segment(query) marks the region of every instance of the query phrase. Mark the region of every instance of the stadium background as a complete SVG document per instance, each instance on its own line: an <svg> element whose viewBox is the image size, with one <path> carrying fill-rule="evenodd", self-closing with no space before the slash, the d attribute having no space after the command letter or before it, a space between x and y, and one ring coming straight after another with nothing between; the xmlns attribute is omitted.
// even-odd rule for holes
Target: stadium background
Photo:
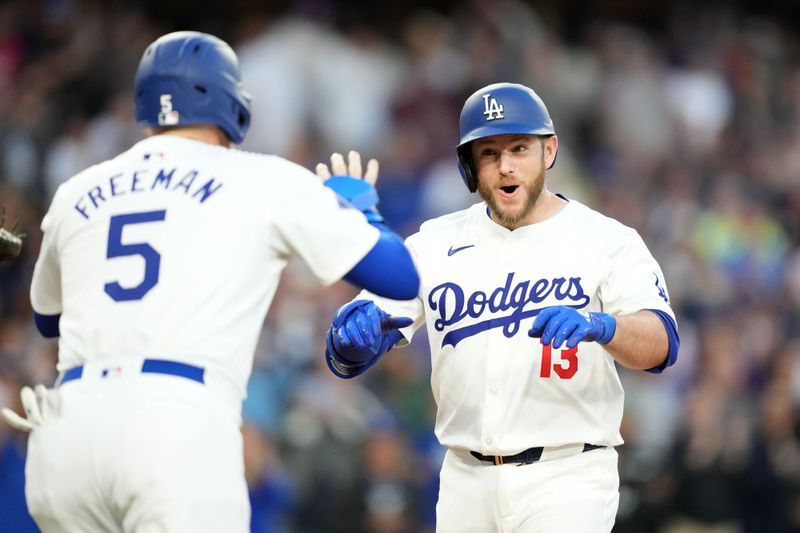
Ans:
<svg viewBox="0 0 800 533"><path fill-rule="evenodd" d="M123 150L141 137L132 121L130 86L141 51L160 33L181 29L206 30L230 41L241 57L245 85L255 96L253 126L244 148L283 155L310 167L335 151L354 149L381 160L381 210L404 236L415 231L421 220L473 203L456 170L457 115L464 98L479 86L496 81L517 81L534 87L550 108L561 142L558 162L550 176L550 189L582 201L638 229L665 270L683 341L678 364L661 376L621 370L627 396L620 461L621 495L616 532L800 532L800 447L797 408L800 398L800 191L800 5L794 2L654 3L617 0L596 2L589 8L576 1L477 0L362 4L320 0L254 2L11 0L0 5L0 204L28 235L22 260L0 268L0 404L15 406L20 385L54 381L55 343L39 338L32 323L27 291L40 237L38 225L56 186L74 172ZM443 453L433 436L427 343L418 337L409 349L391 353L365 377L349 382L336 380L321 361L323 332L333 311L355 292L344 283L322 290L299 262L287 269L259 344L245 409L247 474L253 497L253 532L432 533L438 469ZM23 492L24 437L0 428L0 533L37 531L25 511Z"/></svg>

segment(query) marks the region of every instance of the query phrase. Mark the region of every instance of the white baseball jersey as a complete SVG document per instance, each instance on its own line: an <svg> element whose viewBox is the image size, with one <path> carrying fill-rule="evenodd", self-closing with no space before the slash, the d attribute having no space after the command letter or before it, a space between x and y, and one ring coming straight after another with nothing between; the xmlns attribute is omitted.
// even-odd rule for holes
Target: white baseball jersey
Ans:
<svg viewBox="0 0 800 533"><path fill-rule="evenodd" d="M534 446L557 446L579 443L618 445L623 443L619 431L623 410L623 391L612 356L597 342L583 342L573 349L553 349L526 335L540 309L561 304L585 311L627 314L644 309L661 310L673 317L661 269L636 231L573 200L551 219L511 231L490 220L485 202L427 222L406 241L421 275L420 297L404 303L365 294L391 315L412 317L415 324L402 331L408 341L416 328L426 323L432 359L432 391L438 407L435 432L442 445L494 455L511 455Z"/></svg>
<svg viewBox="0 0 800 533"><path fill-rule="evenodd" d="M34 311L50 316L61 312L58 368L62 371L98 358L150 357L185 362L228 377L244 397L256 341L285 264L295 254L303 258L323 284L334 283L355 266L377 242L379 233L356 209L340 207L335 193L324 187L313 173L282 158L233 150L175 136L161 135L143 140L118 157L85 170L60 186L42 223L44 237L32 280L31 297Z"/></svg>

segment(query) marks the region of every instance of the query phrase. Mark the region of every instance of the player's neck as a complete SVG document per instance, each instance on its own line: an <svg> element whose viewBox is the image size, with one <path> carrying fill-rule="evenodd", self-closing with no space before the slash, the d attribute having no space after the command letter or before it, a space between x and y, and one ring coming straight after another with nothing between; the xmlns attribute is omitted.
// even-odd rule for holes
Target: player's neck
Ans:
<svg viewBox="0 0 800 533"><path fill-rule="evenodd" d="M491 218L497 223L507 229L512 231L519 228L545 221L554 216L566 206L567 201L558 196L544 187L533 208L528 214L519 220L512 224L507 223L498 219L494 213L490 213Z"/></svg>
<svg viewBox="0 0 800 533"><path fill-rule="evenodd" d="M195 126L186 126L175 128L160 130L150 128L146 129L146 133L151 136L154 135L165 135L182 137L210 144L228 148L233 144L230 140L220 129L215 126L201 125Z"/></svg>

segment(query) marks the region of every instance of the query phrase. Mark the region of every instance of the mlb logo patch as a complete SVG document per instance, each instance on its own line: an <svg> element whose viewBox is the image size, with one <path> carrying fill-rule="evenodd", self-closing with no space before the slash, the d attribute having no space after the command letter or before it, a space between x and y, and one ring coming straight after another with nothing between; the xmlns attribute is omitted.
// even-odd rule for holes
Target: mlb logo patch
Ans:
<svg viewBox="0 0 800 533"><path fill-rule="evenodd" d="M159 113L158 118L159 125L164 126L168 126L177 125L179 122L179 113L173 110L167 113Z"/></svg>
<svg viewBox="0 0 800 533"><path fill-rule="evenodd" d="M119 376L123 374L123 369L120 365L116 367L108 368L102 370L101 375L104 378L111 376Z"/></svg>

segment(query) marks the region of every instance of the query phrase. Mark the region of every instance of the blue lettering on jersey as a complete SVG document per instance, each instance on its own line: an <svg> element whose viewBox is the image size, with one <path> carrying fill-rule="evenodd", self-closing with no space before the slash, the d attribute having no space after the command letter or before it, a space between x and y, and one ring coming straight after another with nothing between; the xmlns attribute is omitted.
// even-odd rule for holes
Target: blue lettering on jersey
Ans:
<svg viewBox="0 0 800 533"><path fill-rule="evenodd" d="M658 291L659 296L670 306L670 302L665 289L659 285L659 280L658 276L655 272L654 274L655 278L655 285Z"/></svg>
<svg viewBox="0 0 800 533"><path fill-rule="evenodd" d="M193 168L183 173L176 168L159 168L150 182L147 178L148 170L144 169L135 170L129 174L123 173L115 174L101 181L79 197L73 206L79 215L89 221L91 212L100 209L102 204L128 193L141 193L151 191L160 191L181 192L188 197L197 200L201 205L205 202L222 188L223 182L215 178L200 177L200 171ZM173 186L173 178L177 175L182 176Z"/></svg>
<svg viewBox="0 0 800 533"><path fill-rule="evenodd" d="M163 185L164 189L168 188L173 175L174 175L176 169L170 169L168 173L165 173L165 169L160 169L157 175L152 184L151 189L153 189L158 185Z"/></svg>
<svg viewBox="0 0 800 533"><path fill-rule="evenodd" d="M119 185L117 181L123 174L117 174L109 178L109 181L111 196L119 196L125 193L119 189Z"/></svg>
<svg viewBox="0 0 800 533"><path fill-rule="evenodd" d="M192 170L184 176L174 187L173 190L177 190L178 188L182 188L187 195L198 173L196 170Z"/></svg>
<svg viewBox="0 0 800 533"><path fill-rule="evenodd" d="M428 304L433 311L438 311L439 317L434 322L434 328L438 331L443 331L446 327L455 325L468 317L479 318L486 312L496 313L510 311L508 315L491 319L448 331L442 341L442 347L449 345L455 346L462 340L487 330L502 327L505 336L511 339L519 330L521 321L535 316L545 307L525 310L525 306L529 303L538 304L551 296L560 302L567 300L575 302L567 306L579 309L588 305L590 298L583 289L580 277L546 279L542 278L534 282L527 280L514 284L514 273L510 272L504 285L493 290L490 295L482 291L476 291L467 296L461 286L453 282L446 282L433 288L428 297Z"/></svg>
<svg viewBox="0 0 800 533"><path fill-rule="evenodd" d="M144 190L137 187L140 181L140 177L139 175L148 172L145 170L141 170L139 171L135 171L132 176L131 181L131 192L141 192Z"/></svg>
<svg viewBox="0 0 800 533"><path fill-rule="evenodd" d="M88 191L88 195L90 200L95 208L99 207L98 200L105 201L101 187L97 186Z"/></svg>
<svg viewBox="0 0 800 533"><path fill-rule="evenodd" d="M200 198L200 203L202 203L223 186L221 182L217 182L212 178L199 188L197 190L192 196L193 198L198 196L198 194L202 194L202 198Z"/></svg>

